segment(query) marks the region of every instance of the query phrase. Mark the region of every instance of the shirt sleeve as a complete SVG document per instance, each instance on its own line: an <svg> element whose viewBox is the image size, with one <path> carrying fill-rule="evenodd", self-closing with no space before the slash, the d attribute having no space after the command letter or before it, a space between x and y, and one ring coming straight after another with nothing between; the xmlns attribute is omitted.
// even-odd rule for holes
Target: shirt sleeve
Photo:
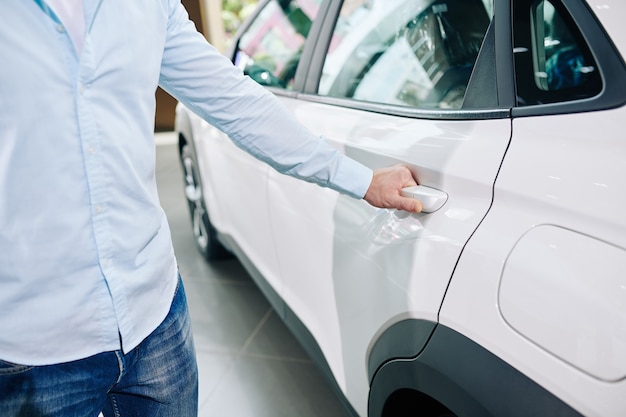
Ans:
<svg viewBox="0 0 626 417"><path fill-rule="evenodd" d="M329 188L356 198L363 198L372 180L372 170L343 154L327 142L325 138L316 136L301 125L275 96L245 75L224 56L206 41L189 19L186 11L179 0L173 0L170 12L159 83L161 87L199 116L228 135L235 144L257 158L267 163L279 172Z"/></svg>

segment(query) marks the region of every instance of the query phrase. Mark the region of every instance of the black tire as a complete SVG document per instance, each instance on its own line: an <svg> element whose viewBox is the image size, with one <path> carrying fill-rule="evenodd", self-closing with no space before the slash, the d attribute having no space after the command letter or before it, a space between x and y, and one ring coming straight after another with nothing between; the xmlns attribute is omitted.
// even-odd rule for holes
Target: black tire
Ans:
<svg viewBox="0 0 626 417"><path fill-rule="evenodd" d="M196 246L205 259L209 261L228 258L232 256L230 252L221 244L217 237L217 232L210 220L206 207L196 160L195 156L191 147L186 143L181 147L180 155L183 172L184 186L184 192L188 204L194 237L195 238Z"/></svg>

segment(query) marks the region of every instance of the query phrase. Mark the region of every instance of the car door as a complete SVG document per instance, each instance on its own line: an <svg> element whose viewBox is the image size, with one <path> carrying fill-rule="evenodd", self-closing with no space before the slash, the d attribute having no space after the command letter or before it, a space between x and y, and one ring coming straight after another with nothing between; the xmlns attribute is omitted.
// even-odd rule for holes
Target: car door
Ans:
<svg viewBox="0 0 626 417"><path fill-rule="evenodd" d="M512 365L585 416L622 416L626 407L626 282L623 271L626 266L626 224L622 211L626 198L626 188L624 119L626 115L626 71L623 59L612 45L623 45L625 40L623 25L617 17L626 14L624 3L617 1L589 2L597 6L592 8L582 1L537 0L517 0L513 9L513 30L517 103L513 113L513 136L496 183L493 207L468 244L455 272L441 312L441 324L469 337ZM598 22L599 18L615 38L611 40ZM502 392L495 388L493 397L502 396ZM480 386L479 378L473 378L475 386Z"/></svg>
<svg viewBox="0 0 626 417"><path fill-rule="evenodd" d="M267 185L269 166L236 147L230 139L216 128L192 114L195 148L202 177L204 196L213 225L219 232L222 239L232 239L233 242L226 242L229 248L235 252L255 276L262 276L264 280L256 280L269 297L280 292L281 285L279 268L269 226ZM319 10L318 1L304 0L288 5L274 1L265 2L256 10L255 14L238 35L236 42L226 54L249 76L264 86L284 89L285 94L291 90L297 64L307 37L308 26ZM303 3L303 8L295 7L296 3Z"/></svg>
<svg viewBox="0 0 626 417"><path fill-rule="evenodd" d="M287 305L287 317L294 315L311 333L340 388L360 415L367 415L370 351L380 335L396 323L413 317L436 324L441 303L462 249L487 212L493 197L493 184L510 139L510 98L500 93L494 83L495 59L491 1L435 1L381 0L332 2L306 69L307 79L297 97L281 94L281 98L305 126L328 139L336 147L373 169L400 163L408 165L422 184L447 200L436 212L415 214L373 208L366 203L270 171L268 190L272 233L279 259L282 284L281 294Z"/></svg>

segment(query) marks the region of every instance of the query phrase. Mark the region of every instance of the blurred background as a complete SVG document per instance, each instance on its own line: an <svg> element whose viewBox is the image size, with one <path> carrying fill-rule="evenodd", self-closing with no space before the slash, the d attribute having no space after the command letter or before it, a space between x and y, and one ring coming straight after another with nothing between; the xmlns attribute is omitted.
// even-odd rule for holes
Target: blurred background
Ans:
<svg viewBox="0 0 626 417"><path fill-rule="evenodd" d="M228 48L230 40L236 32L243 21L256 7L258 0L182 0L182 1L197 29L219 50L223 52ZM167 93L159 88L156 93L157 103L155 122L155 131L160 132L173 130L174 126L175 108L177 101Z"/></svg>

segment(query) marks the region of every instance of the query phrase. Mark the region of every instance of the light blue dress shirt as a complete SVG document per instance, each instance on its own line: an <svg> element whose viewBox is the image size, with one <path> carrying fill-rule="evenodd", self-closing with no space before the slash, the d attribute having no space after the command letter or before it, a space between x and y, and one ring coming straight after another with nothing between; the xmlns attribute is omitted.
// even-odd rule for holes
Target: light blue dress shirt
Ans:
<svg viewBox="0 0 626 417"><path fill-rule="evenodd" d="M239 145L284 173L304 178L360 199L365 194L373 173L369 169L348 158L298 125L269 93L244 76L198 34L179 0L84 0L86 37L79 57L62 23L43 0L0 0L0 256L0 359L16 363L40 365L79 359L104 351L133 349L158 326L168 312L177 281L177 267L165 214L160 206L156 187L154 134L155 90L160 85L212 124L226 132Z"/></svg>

